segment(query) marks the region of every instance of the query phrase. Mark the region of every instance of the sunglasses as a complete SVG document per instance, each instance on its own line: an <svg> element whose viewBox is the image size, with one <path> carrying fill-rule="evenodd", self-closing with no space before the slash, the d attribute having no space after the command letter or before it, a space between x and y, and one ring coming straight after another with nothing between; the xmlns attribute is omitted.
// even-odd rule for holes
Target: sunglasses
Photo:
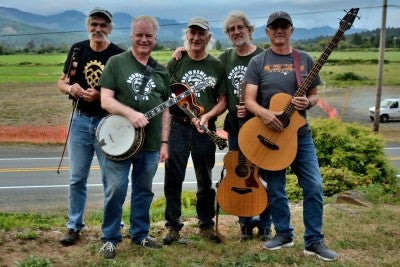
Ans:
<svg viewBox="0 0 400 267"><path fill-rule="evenodd" d="M269 29L274 30L278 30L280 28L284 30L286 30L292 27L292 25L288 23L281 23L277 24L272 24L268 26Z"/></svg>

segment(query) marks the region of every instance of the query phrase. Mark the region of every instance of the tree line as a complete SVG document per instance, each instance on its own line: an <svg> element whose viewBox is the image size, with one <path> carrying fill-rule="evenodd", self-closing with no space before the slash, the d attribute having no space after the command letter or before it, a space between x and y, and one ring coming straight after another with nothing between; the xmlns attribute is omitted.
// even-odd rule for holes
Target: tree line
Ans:
<svg viewBox="0 0 400 267"><path fill-rule="evenodd" d="M35 40L31 40L21 47L17 47L9 45L4 42L0 42L0 55L34 53L38 54L59 53L66 53L70 47L70 44L63 43L61 44L44 44L36 45ZM380 42L380 29L376 29L374 30L346 35L343 38L339 43L337 49L339 50L354 49L375 49L379 48ZM308 51L322 51L329 43L332 37L328 36L321 36L316 38L299 40L293 42L294 47ZM385 47L392 49L400 49L400 28L387 28L386 31ZM161 41L155 45L154 50L173 50L180 45L175 42L165 42ZM218 50L222 50L226 48L230 45L216 39L213 49ZM268 48L270 43L266 43L266 39L253 41L261 47ZM119 44L119 46L126 49L126 44Z"/></svg>

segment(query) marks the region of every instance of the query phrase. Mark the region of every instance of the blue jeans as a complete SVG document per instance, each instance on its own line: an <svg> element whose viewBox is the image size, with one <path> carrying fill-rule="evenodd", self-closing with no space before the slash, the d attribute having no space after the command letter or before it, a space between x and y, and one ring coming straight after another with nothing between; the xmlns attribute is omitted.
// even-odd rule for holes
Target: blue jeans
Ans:
<svg viewBox="0 0 400 267"><path fill-rule="evenodd" d="M105 158L104 174L105 172L105 194L102 229L102 240L117 243L122 241L122 236L120 230L123 206L127 192L129 180L129 173L132 165L131 176L131 187L130 222L129 231L132 242L137 243L148 237L150 226L150 217L149 212L151 203L155 194L152 191L152 185L153 179L158 167L158 163L159 151L150 151L142 150L135 156L122 161L115 161Z"/></svg>
<svg viewBox="0 0 400 267"><path fill-rule="evenodd" d="M165 164L165 171L164 192L166 199L166 208L165 212L166 226L169 229L180 230L183 226L181 219L181 198L182 186L185 176L189 155L191 154L197 180L196 209L199 221L197 226L201 229L213 228L214 224L213 218L215 215L215 191L212 186L212 169L215 164L215 157L216 147L206 134L202 134L198 133L195 127L187 123L172 119L169 138L169 158Z"/></svg>
<svg viewBox="0 0 400 267"><path fill-rule="evenodd" d="M259 229L264 228L271 229L272 220L269 207L269 203L267 207L259 216L255 217L239 217L239 223L241 227L247 227L245 228L251 227L256 224ZM238 142L238 136L228 133L228 141L229 151L233 150L237 150L239 149ZM263 178L262 172L265 170L260 169L260 174Z"/></svg>
<svg viewBox="0 0 400 267"><path fill-rule="evenodd" d="M298 136L298 147L297 154L291 166L298 179L299 184L303 190L303 219L305 228L304 241L306 246L323 239L322 229L323 219L323 201L322 178L320 174L319 166L316 154L314 143L312 139L311 132L302 136ZM286 182L285 169L278 171L265 171L263 177L268 183L270 207L274 226L277 234L290 237L294 237L293 228L290 222L290 213L289 202L285 190Z"/></svg>
<svg viewBox="0 0 400 267"><path fill-rule="evenodd" d="M67 229L72 229L80 231L85 225L83 221L84 213L86 205L87 193L87 181L94 154L96 152L101 171L103 184L104 182L103 167L105 156L97 145L95 134L96 128L102 117L96 117L88 116L78 110L74 115L68 141L68 148L70 160L69 194L68 205L68 217L69 219L66 225Z"/></svg>

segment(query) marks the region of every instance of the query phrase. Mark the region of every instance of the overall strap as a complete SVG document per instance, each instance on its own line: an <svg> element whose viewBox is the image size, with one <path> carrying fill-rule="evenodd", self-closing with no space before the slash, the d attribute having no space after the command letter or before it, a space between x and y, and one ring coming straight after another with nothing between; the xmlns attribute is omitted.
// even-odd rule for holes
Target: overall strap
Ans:
<svg viewBox="0 0 400 267"><path fill-rule="evenodd" d="M149 57L149 59L147 63L146 68L142 82L139 88L139 94L142 95L143 95L145 87L146 87L147 83L150 79L151 74L153 73L156 67L157 61L151 57Z"/></svg>

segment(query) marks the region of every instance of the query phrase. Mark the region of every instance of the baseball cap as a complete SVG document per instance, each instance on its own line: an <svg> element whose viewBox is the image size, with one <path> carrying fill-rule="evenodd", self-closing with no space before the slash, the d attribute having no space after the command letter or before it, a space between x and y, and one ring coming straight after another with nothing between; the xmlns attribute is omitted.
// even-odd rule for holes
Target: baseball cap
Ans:
<svg viewBox="0 0 400 267"><path fill-rule="evenodd" d="M278 11L273 13L269 16L269 17L267 21L267 27L274 22L279 19L283 19L290 23L292 26L293 24L293 23L290 16L287 12L283 11Z"/></svg>
<svg viewBox="0 0 400 267"><path fill-rule="evenodd" d="M209 30L209 25L208 21L204 19L199 17L194 17L196 18L193 18L189 21L188 26L189 27L193 26L197 26L205 30Z"/></svg>
<svg viewBox="0 0 400 267"><path fill-rule="evenodd" d="M109 21L107 22L112 22L112 16L110 12L108 10L97 7L90 11L90 12L88 16L91 16L96 15L102 17L107 20Z"/></svg>

